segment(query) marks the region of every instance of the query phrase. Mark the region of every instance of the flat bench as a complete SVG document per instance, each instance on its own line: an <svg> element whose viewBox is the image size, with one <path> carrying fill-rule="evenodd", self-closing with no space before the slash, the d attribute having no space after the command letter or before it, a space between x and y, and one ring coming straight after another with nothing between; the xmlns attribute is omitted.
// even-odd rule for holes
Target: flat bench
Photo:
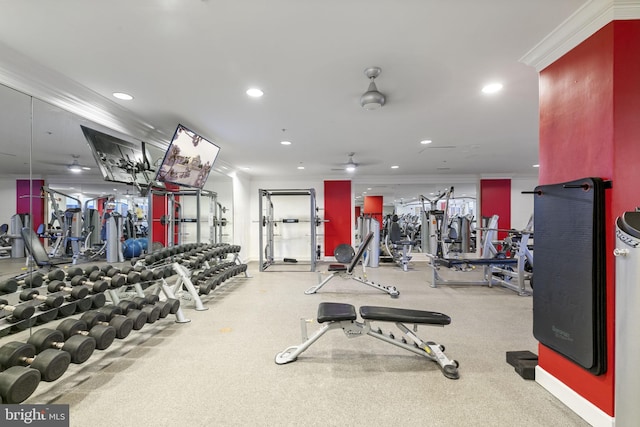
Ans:
<svg viewBox="0 0 640 427"><path fill-rule="evenodd" d="M275 364L286 364L297 360L298 356L306 350L329 330L341 328L348 338L368 335L427 358L437 363L446 377L452 379L459 379L458 361L448 359L444 352L444 347L432 341L423 341L415 333L405 326L405 323L419 325L445 326L451 324L451 318L445 314L429 311L372 306L362 306L359 310L360 317L365 321L358 322L356 309L352 304L324 302L318 306L317 322L324 325L312 336L307 338L306 323L302 322L302 335L303 343L297 346L292 346L277 354L275 360ZM396 340L393 333L385 334L378 328L374 330L371 326L371 321L386 322L393 322L404 336L400 340Z"/></svg>
<svg viewBox="0 0 640 427"><path fill-rule="evenodd" d="M466 259L462 258L436 258L435 262L439 265L449 268L456 266L463 265L510 265L517 264L518 260L515 258L470 258Z"/></svg>

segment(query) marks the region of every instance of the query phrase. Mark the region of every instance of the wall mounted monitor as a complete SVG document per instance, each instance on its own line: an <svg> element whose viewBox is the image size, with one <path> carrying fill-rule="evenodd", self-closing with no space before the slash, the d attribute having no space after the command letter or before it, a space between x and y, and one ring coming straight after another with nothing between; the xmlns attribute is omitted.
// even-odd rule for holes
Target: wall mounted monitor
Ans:
<svg viewBox="0 0 640 427"><path fill-rule="evenodd" d="M139 186L148 186L149 182L153 175L149 160L149 153L144 147L143 143L139 146L135 144L81 125L82 131L90 146L99 169L106 181L110 181L128 184L136 184Z"/></svg>
<svg viewBox="0 0 640 427"><path fill-rule="evenodd" d="M168 148L162 163L157 172L156 181L170 183L181 186L202 189L206 182L220 150L218 146L182 125L179 124L175 132L170 145Z"/></svg>

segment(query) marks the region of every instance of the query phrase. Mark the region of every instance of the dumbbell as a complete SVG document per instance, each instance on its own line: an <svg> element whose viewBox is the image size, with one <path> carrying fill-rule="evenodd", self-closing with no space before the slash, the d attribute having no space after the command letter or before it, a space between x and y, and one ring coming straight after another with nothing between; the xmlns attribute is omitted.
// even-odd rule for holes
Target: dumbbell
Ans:
<svg viewBox="0 0 640 427"><path fill-rule="evenodd" d="M52 308L57 308L61 306L64 301L64 297L61 295L41 295L37 290L33 289L26 289L20 293L19 297L21 301L32 301L34 300L40 302L39 306L40 310L45 311Z"/></svg>
<svg viewBox="0 0 640 427"><path fill-rule="evenodd" d="M15 323L29 318L35 313L35 307L31 305L24 304L20 304L16 306L9 305L8 301L4 299L0 299L0 310L8 311L10 315L4 318L11 323Z"/></svg>
<svg viewBox="0 0 640 427"><path fill-rule="evenodd" d="M92 271L88 276L82 275L73 277L70 282L71 286L85 286L90 287L92 293L98 293L106 291L109 288L116 288L122 286L126 283L126 278L122 277L118 277L114 280L111 278L102 278L100 270Z"/></svg>
<svg viewBox="0 0 640 427"><path fill-rule="evenodd" d="M106 305L97 309L98 312L104 314L107 319L111 318L117 315L124 315L133 321L132 330L140 330L147 323L148 317L147 313L137 309L137 305L130 301L123 300L119 302L117 306L111 305Z"/></svg>
<svg viewBox="0 0 640 427"><path fill-rule="evenodd" d="M33 288L42 286L43 282L42 275L33 273L35 274L30 274L18 279L16 278L7 279L3 284L3 287L7 289L11 289L15 288L14 292L16 291L18 286Z"/></svg>
<svg viewBox="0 0 640 427"><path fill-rule="evenodd" d="M180 301L176 299L170 298L164 301L160 301L159 296L154 294L149 294L143 298L139 297L133 298L132 300L135 304L139 305L144 304L152 305L160 308L160 318L164 318L171 314L175 314L180 307Z"/></svg>
<svg viewBox="0 0 640 427"><path fill-rule="evenodd" d="M74 335L69 337L66 341L63 332L46 328L42 328L33 333L26 343L34 345L38 354L49 348L61 350L69 354L71 358L71 363L77 364L81 364L87 361L91 356L96 348L96 341L93 337L80 335Z"/></svg>
<svg viewBox="0 0 640 427"><path fill-rule="evenodd" d="M10 279L0 282L0 294L10 294L16 292L18 287L17 281L13 279Z"/></svg>
<svg viewBox="0 0 640 427"><path fill-rule="evenodd" d="M116 331L114 327L107 325L96 325L90 329L84 320L70 319L66 319L59 324L56 329L62 332L65 338L68 339L76 335L91 337L96 340L96 350L105 350L112 344L116 337Z"/></svg>
<svg viewBox="0 0 640 427"><path fill-rule="evenodd" d="M36 349L32 344L17 342L13 341L6 344L0 347L0 364L4 370L9 367L18 366L29 367L40 372L42 381L51 382L60 378L67 370L71 361L71 356L66 352L62 352L52 349L47 349L36 355Z"/></svg>
<svg viewBox="0 0 640 427"><path fill-rule="evenodd" d="M18 366L12 366L0 373L0 394L2 402L8 404L17 404L21 403L34 393L38 386L41 379L41 375L39 371L35 369Z"/></svg>
<svg viewBox="0 0 640 427"><path fill-rule="evenodd" d="M77 305L78 300L74 300L64 304L58 308L58 318L64 318L72 315L76 313Z"/></svg>
<svg viewBox="0 0 640 427"><path fill-rule="evenodd" d="M93 329L97 325L110 326L114 328L116 332L116 338L123 339L127 337L132 331L134 322L132 319L120 314L115 314L108 318L103 312L95 311L83 313L83 315L79 318L86 323L89 329Z"/></svg>
<svg viewBox="0 0 640 427"><path fill-rule="evenodd" d="M148 304L145 298L137 297L128 300L123 300L126 301L131 302L135 305L136 309L140 310L147 315L147 323L155 323L160 317L161 313L161 309L160 307Z"/></svg>
<svg viewBox="0 0 640 427"><path fill-rule="evenodd" d="M85 286L73 286L69 287L66 283L58 280L53 280L47 285L47 289L50 293L63 292L69 295L72 300L79 300L85 298L89 293L89 288ZM75 276L76 278L81 276Z"/></svg>

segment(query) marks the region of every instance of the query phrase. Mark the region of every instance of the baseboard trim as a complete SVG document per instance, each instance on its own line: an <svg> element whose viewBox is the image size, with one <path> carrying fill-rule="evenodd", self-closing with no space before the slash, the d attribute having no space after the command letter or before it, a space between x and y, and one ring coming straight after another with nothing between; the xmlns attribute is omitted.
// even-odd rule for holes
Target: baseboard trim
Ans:
<svg viewBox="0 0 640 427"><path fill-rule="evenodd" d="M535 381L548 391L578 415L594 427L615 427L615 419L590 402L539 366L536 366Z"/></svg>

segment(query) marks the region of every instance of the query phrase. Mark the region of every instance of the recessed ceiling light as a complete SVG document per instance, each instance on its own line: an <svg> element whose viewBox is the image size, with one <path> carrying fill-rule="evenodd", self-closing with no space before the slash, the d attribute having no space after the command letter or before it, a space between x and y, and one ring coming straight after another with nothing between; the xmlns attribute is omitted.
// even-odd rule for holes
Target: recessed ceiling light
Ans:
<svg viewBox="0 0 640 427"><path fill-rule="evenodd" d="M535 168L539 168L541 166L539 164L538 164L531 165Z"/></svg>
<svg viewBox="0 0 640 427"><path fill-rule="evenodd" d="M289 145L293 144L289 141L284 140L280 142L282 143L280 144L285 145Z"/></svg>
<svg viewBox="0 0 640 427"><path fill-rule="evenodd" d="M492 94L500 91L503 87L504 86L500 83L495 82L497 83L491 83L486 85L482 88L482 92L486 94Z"/></svg>
<svg viewBox="0 0 640 427"><path fill-rule="evenodd" d="M356 167L352 165L349 165L344 169L348 172L354 172L356 169Z"/></svg>
<svg viewBox="0 0 640 427"><path fill-rule="evenodd" d="M306 169L305 168L304 166L298 166L297 169L302 170Z"/></svg>
<svg viewBox="0 0 640 427"><path fill-rule="evenodd" d="M426 145L432 143L432 140L423 140L419 142L423 145Z"/></svg>
<svg viewBox="0 0 640 427"><path fill-rule="evenodd" d="M251 170L251 168L249 167L242 167L243 170Z"/></svg>
<svg viewBox="0 0 640 427"><path fill-rule="evenodd" d="M367 190L372 190L372 188L367 188Z"/></svg>
<svg viewBox="0 0 640 427"><path fill-rule="evenodd" d="M395 165L391 166L391 169L397 169L400 167L398 165Z"/></svg>
<svg viewBox="0 0 640 427"><path fill-rule="evenodd" d="M247 95L248 95L251 97L257 98L263 96L263 91L257 88L251 88L246 91Z"/></svg>
<svg viewBox="0 0 640 427"><path fill-rule="evenodd" d="M135 98L131 95L126 93L120 92L114 92L112 95L116 98L122 100L132 100Z"/></svg>

